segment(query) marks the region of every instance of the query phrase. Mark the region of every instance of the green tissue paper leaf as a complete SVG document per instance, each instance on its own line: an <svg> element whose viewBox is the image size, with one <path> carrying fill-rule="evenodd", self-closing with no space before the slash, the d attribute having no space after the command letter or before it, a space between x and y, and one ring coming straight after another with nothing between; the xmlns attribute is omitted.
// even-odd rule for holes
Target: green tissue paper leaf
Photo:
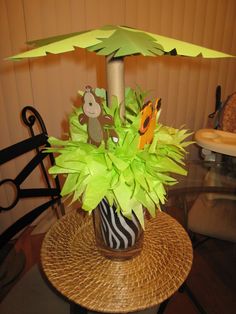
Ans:
<svg viewBox="0 0 236 314"><path fill-rule="evenodd" d="M117 157L112 153L109 153L107 154L110 159L116 168L121 171L124 171L129 165L128 163Z"/></svg>
<svg viewBox="0 0 236 314"><path fill-rule="evenodd" d="M89 211L94 210L92 209L96 208L99 203L104 197L109 187L109 180L105 177L100 176L102 177L97 176L92 179L88 184L85 190L84 196L83 199L83 204L82 206L84 210Z"/></svg>
<svg viewBox="0 0 236 314"><path fill-rule="evenodd" d="M77 173L72 173L68 174L68 175L65 181L65 182L61 191L61 195L64 196L73 192L76 188L76 184L78 180L79 176L79 174Z"/></svg>
<svg viewBox="0 0 236 314"><path fill-rule="evenodd" d="M132 213L131 200L132 192L128 186L127 185L124 179L121 174L121 178L119 183L114 189L114 193L117 201L122 210L122 212L126 217L130 218L132 217Z"/></svg>

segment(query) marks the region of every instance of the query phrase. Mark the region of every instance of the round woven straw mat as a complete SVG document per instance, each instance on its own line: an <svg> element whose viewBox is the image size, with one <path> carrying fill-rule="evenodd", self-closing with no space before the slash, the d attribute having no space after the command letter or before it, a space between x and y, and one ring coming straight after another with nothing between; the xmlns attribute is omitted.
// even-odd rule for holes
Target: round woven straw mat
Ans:
<svg viewBox="0 0 236 314"><path fill-rule="evenodd" d="M47 234L42 245L41 257L43 268L49 280L58 291L71 300L90 310L111 313L122 313L136 311L157 305L172 295L185 280L190 270L192 262L192 245L184 229L170 216L162 212L158 212L157 217L146 221L146 229L144 233L143 249L140 255L130 260L120 261L111 260L103 257L96 247L93 229L92 217L75 212L71 212L65 216L54 225Z"/></svg>

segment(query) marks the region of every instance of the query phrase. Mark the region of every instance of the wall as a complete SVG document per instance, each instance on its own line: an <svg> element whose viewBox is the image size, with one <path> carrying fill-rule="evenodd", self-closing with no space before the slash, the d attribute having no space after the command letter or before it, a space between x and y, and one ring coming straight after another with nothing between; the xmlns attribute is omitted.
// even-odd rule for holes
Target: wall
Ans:
<svg viewBox="0 0 236 314"><path fill-rule="evenodd" d="M67 130L67 115L72 111L72 105L76 102L78 90L89 84L93 86L105 87L106 83L104 75L104 58L82 50L78 50L64 55L50 56L35 60L27 60L15 63L2 59L26 49L25 41L98 27L108 24L121 24L195 43L204 46L236 55L236 0L118 0L0 0L0 109L1 147L9 145L27 136L27 132L20 123L19 114L22 108L27 104L34 104L43 116L50 135L61 137ZM194 131L206 125L207 115L214 110L214 96L216 84L222 84L222 98L236 91L236 61L232 59L218 60L195 59L176 57L155 58L131 57L126 59L126 85L133 87L137 84L151 91L151 96L162 96L162 109L161 122L176 127L183 125ZM20 165L16 163L12 168L0 172L14 174ZM196 157L196 151L192 147L190 158Z"/></svg>

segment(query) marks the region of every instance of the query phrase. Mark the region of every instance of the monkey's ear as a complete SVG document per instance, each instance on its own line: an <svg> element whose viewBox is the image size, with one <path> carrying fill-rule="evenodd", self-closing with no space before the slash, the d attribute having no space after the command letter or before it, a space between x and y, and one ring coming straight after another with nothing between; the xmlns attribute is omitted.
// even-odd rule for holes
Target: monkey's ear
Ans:
<svg viewBox="0 0 236 314"><path fill-rule="evenodd" d="M101 98L96 95L94 90L93 90L91 86L87 85L85 88L85 91L83 95L83 102L85 102L85 95L88 94L95 99L93 100L96 101L100 106L102 105L102 101Z"/></svg>
<svg viewBox="0 0 236 314"><path fill-rule="evenodd" d="M85 92L92 92L92 87L88 85L85 87Z"/></svg>

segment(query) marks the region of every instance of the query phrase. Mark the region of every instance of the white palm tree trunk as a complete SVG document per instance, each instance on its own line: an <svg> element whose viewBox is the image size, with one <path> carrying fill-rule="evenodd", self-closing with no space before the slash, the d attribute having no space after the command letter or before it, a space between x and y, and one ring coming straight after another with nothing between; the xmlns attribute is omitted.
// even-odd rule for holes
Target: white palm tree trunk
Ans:
<svg viewBox="0 0 236 314"><path fill-rule="evenodd" d="M120 116L122 120L123 121L124 121L125 113L125 88L124 67L124 59L122 58L113 58L113 53L112 55L106 56L106 68L107 82L108 104L110 106L112 102L112 96L117 96L120 108Z"/></svg>

